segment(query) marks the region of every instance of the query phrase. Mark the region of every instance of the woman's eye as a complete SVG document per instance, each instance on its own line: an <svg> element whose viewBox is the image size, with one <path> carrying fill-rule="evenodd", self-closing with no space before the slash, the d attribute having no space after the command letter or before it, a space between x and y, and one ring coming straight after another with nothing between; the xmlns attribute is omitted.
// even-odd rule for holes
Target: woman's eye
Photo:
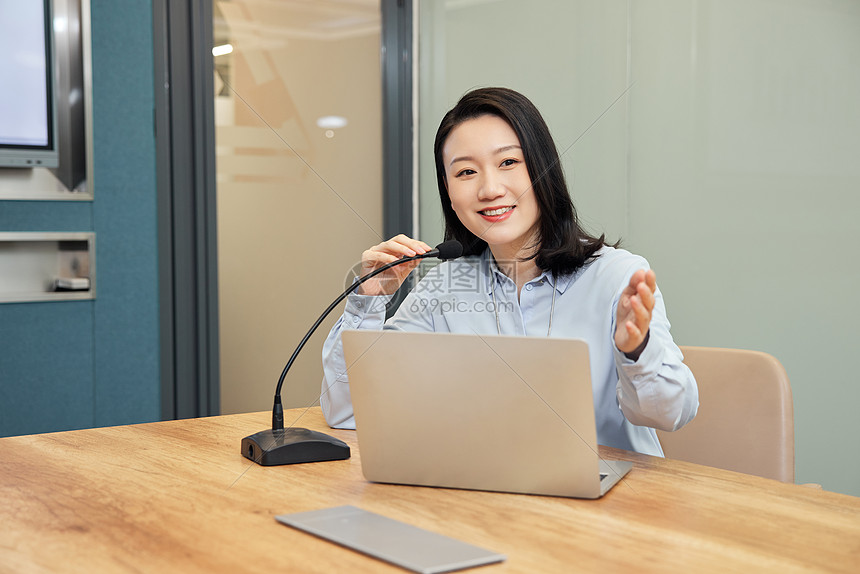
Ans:
<svg viewBox="0 0 860 574"><path fill-rule="evenodd" d="M501 163L501 167L508 167L516 164L520 162L516 159L506 159Z"/></svg>
<svg viewBox="0 0 860 574"><path fill-rule="evenodd" d="M464 169L457 173L455 177L458 177L472 175L477 172L473 171L475 170L468 169Z"/></svg>

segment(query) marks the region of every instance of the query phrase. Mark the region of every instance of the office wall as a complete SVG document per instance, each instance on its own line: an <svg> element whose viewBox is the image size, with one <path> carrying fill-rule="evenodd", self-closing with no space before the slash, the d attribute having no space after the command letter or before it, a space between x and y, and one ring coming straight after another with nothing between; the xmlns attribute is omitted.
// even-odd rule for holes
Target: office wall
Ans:
<svg viewBox="0 0 860 574"><path fill-rule="evenodd" d="M158 420L159 416L158 324L155 159L153 116L152 8L150 0L124 1L121 7L102 0L91 1L93 89L94 200L90 202L44 201L0 201L0 231L96 231L97 298L93 301L0 304L0 436Z"/></svg>
<svg viewBox="0 0 860 574"><path fill-rule="evenodd" d="M860 391L850 359L860 343L854 324L860 317L852 289L860 280L855 251L860 235L856 220L860 210L860 67L860 4L849 0L737 0L537 1L523 3L503 0L484 2L421 3L421 236L430 243L442 233L432 167L432 137L442 113L472 86L505 85L527 93L544 113L558 144L575 201L588 226L650 259L664 294L678 344L747 348L770 352L785 365L794 391L797 482L818 482L828 489L860 496L860 464L855 413Z"/></svg>

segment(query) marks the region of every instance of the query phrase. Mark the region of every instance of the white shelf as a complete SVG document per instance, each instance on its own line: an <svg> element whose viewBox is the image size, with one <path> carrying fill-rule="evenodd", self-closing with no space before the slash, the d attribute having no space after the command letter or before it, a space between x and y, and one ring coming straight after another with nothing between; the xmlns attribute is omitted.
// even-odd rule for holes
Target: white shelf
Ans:
<svg viewBox="0 0 860 574"><path fill-rule="evenodd" d="M0 232L0 303L83 300L95 298L95 232ZM89 289L80 291L59 291L55 289L56 279L61 278L85 278L89 280Z"/></svg>

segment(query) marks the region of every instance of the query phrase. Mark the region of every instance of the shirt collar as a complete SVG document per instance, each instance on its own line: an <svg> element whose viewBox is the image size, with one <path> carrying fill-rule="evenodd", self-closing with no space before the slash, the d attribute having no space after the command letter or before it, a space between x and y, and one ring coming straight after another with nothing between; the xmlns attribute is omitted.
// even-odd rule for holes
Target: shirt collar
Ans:
<svg viewBox="0 0 860 574"><path fill-rule="evenodd" d="M486 278L485 285L487 294L490 294L492 290L492 281L497 281L502 282L510 280L498 267L492 256L490 249L488 248L481 254L481 268ZM534 280L545 280L557 290L561 294L563 294L572 281L576 273L562 275L557 277L548 270L543 270L541 274Z"/></svg>

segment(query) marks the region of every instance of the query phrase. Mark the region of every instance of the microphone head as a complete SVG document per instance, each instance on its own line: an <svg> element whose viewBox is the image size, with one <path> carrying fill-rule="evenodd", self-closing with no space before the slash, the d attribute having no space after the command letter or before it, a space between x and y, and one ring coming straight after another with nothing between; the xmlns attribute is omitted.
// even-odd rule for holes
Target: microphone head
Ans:
<svg viewBox="0 0 860 574"><path fill-rule="evenodd" d="M434 250L439 252L438 253L437 257L442 260L452 260L461 257L463 253L463 246L458 240L448 240L436 246Z"/></svg>

